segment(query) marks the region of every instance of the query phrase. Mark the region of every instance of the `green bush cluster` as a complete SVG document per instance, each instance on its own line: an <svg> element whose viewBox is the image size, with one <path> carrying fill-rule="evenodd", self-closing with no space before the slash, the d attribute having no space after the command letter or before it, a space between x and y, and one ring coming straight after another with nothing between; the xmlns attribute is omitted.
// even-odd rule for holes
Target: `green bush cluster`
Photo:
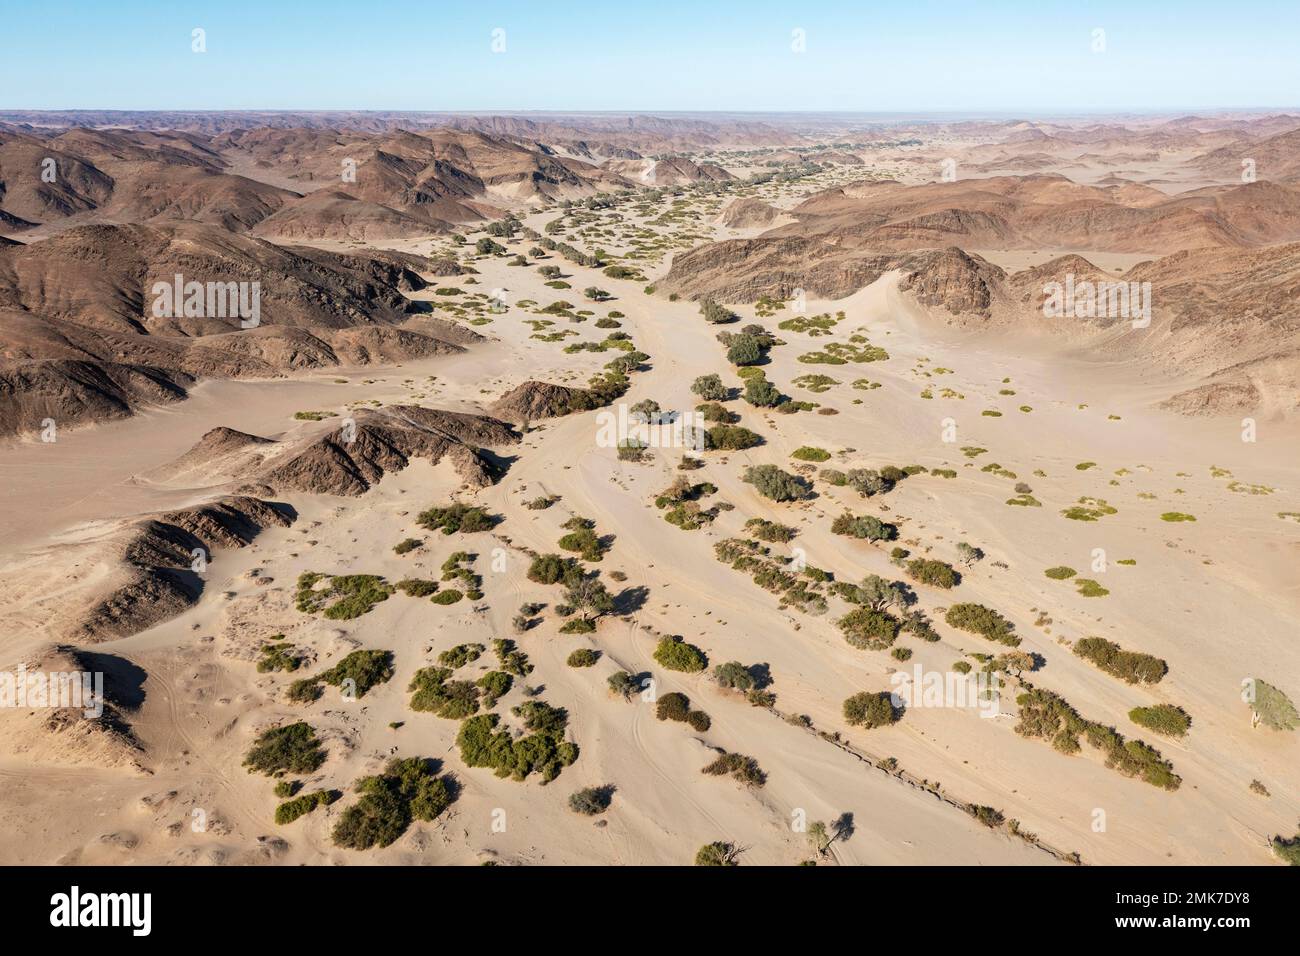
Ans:
<svg viewBox="0 0 1300 956"><path fill-rule="evenodd" d="M419 526L431 531L440 531L447 536L457 532L471 533L490 530L497 520L483 508L454 501L450 506L429 508L418 515L416 521Z"/></svg>
<svg viewBox="0 0 1300 956"><path fill-rule="evenodd" d="M1166 661L1147 654L1122 650L1120 645L1102 638L1090 637L1077 640L1073 649L1075 654L1091 662L1104 671L1129 683L1157 683L1167 674L1168 668Z"/></svg>
<svg viewBox="0 0 1300 956"><path fill-rule="evenodd" d="M261 651L262 656L257 665L257 672L262 673L274 671L292 672L298 670L303 660L294 653L294 645L286 641L280 640L284 635L276 635L272 642L262 646Z"/></svg>
<svg viewBox="0 0 1300 956"><path fill-rule="evenodd" d="M843 704L843 716L850 725L871 729L896 723L900 718L901 714L894 704L891 694L887 692L861 692L847 698Z"/></svg>
<svg viewBox="0 0 1300 956"><path fill-rule="evenodd" d="M329 576L315 572L304 572L297 581L296 606L300 612L313 613L323 610L325 617L334 620L352 620L368 612L377 604L388 599L395 589L386 583L383 577L363 574ZM319 589L316 585L328 577L328 586Z"/></svg>
<svg viewBox="0 0 1300 956"><path fill-rule="evenodd" d="M570 532L559 539L558 546L563 550L578 553L583 560L597 562L601 560L608 549L595 532L595 521L576 516L566 521L563 527Z"/></svg>
<svg viewBox="0 0 1300 956"><path fill-rule="evenodd" d="M347 686L353 689L357 698L364 697L367 692L376 685L386 682L393 676L393 655L391 651L383 650L357 650L348 654L333 667L317 676L315 679L334 686L342 686L347 682Z"/></svg>
<svg viewBox="0 0 1300 956"><path fill-rule="evenodd" d="M1167 704L1160 704L1149 707L1138 707L1130 710L1128 717L1136 724L1167 736L1177 737L1185 736L1191 725L1191 717L1179 706Z"/></svg>
<svg viewBox="0 0 1300 956"><path fill-rule="evenodd" d="M798 534L797 529L761 518L755 517L746 521L745 528L758 540L770 543L788 543Z"/></svg>
<svg viewBox="0 0 1300 956"><path fill-rule="evenodd" d="M485 649L484 645L476 643L459 644L448 650L441 652L438 659L440 664L454 670L473 662L479 659Z"/></svg>
<svg viewBox="0 0 1300 956"><path fill-rule="evenodd" d="M896 639L900 628L900 622L889 614L866 607L859 607L854 609L840 619L837 623L847 643L858 649L882 650L891 646Z"/></svg>
<svg viewBox="0 0 1300 956"><path fill-rule="evenodd" d="M786 472L771 463L749 467L744 474L743 480L753 485L760 494L773 501L782 502L798 500L808 497L812 492L806 480Z"/></svg>
<svg viewBox="0 0 1300 956"><path fill-rule="evenodd" d="M761 436L749 429L742 426L724 423L715 425L705 431L706 449L728 451L735 450L743 450L754 447L762 443Z"/></svg>
<svg viewBox="0 0 1300 956"><path fill-rule="evenodd" d="M413 820L431 821L449 807L455 796L445 780L435 775L429 761L422 757L391 760L382 774L361 779L354 788L361 796L357 803L344 810L332 833L333 842L339 847L360 850L389 846L406 831Z"/></svg>
<svg viewBox="0 0 1300 956"><path fill-rule="evenodd" d="M729 776L748 787L761 788L766 782L766 774L762 771L754 758L742 754L722 751L716 759L701 769L704 774L715 776Z"/></svg>
<svg viewBox="0 0 1300 956"><path fill-rule="evenodd" d="M997 611L975 603L960 603L950 606L945 615L945 620L949 625L968 632L977 634L993 641L1015 647L1021 643L1020 638L1014 634L1014 625Z"/></svg>
<svg viewBox="0 0 1300 956"><path fill-rule="evenodd" d="M1139 777L1149 784L1171 791L1178 789L1182 781L1159 751L1139 740L1127 740L1111 727L1085 719L1061 697L1048 691L1027 686L1027 690L1016 698L1021 712L1015 730L1023 736L1047 740L1062 754L1075 754L1081 749L1080 740L1081 736L1104 755L1106 766L1129 776Z"/></svg>
<svg viewBox="0 0 1300 956"><path fill-rule="evenodd" d="M407 689L412 693L410 708L419 712L428 712L445 719L463 719L477 713L479 706L479 686L473 682L462 680L450 680L453 671L444 667L425 667L416 672Z"/></svg>
<svg viewBox="0 0 1300 956"><path fill-rule="evenodd" d="M897 536L897 528L871 515L856 516L847 511L833 519L831 527L832 533L869 541L894 540Z"/></svg>
<svg viewBox="0 0 1300 956"><path fill-rule="evenodd" d="M319 806L327 806L336 801L342 795L334 790L320 790L298 796L279 805L275 811L275 822L279 825L287 825L302 816L311 812Z"/></svg>
<svg viewBox="0 0 1300 956"><path fill-rule="evenodd" d="M703 671L707 665L707 657L697 646L686 642L681 637L665 636L660 641L652 657L662 666L670 670L693 673Z"/></svg>
<svg viewBox="0 0 1300 956"><path fill-rule="evenodd" d="M959 583L960 577L953 567L948 563L934 559L916 558L907 563L906 568L910 577L918 582L943 589L950 589Z"/></svg>
<svg viewBox="0 0 1300 956"><path fill-rule="evenodd" d="M255 740L243 762L250 772L258 772L274 776L286 773L307 774L315 771L322 765L327 755L321 747L314 730L308 723L302 721L269 729L260 734Z"/></svg>
<svg viewBox="0 0 1300 956"><path fill-rule="evenodd" d="M499 776L509 776L521 781L536 771L545 783L555 779L563 769L578 758L578 746L563 737L567 723L567 712L561 708L555 708L541 701L529 701L513 709L514 715L523 717L528 734L517 738L507 730L496 730L499 720L498 714L480 714L464 721L456 738L464 762L471 767L489 767Z"/></svg>

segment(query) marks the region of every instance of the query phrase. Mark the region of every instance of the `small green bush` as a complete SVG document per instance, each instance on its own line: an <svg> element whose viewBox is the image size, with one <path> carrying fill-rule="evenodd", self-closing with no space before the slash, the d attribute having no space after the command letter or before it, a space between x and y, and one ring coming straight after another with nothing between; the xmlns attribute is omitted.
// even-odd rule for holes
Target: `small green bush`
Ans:
<svg viewBox="0 0 1300 956"><path fill-rule="evenodd" d="M313 811L317 806L327 806L336 801L340 795L337 791L329 790L321 790L299 796L276 807L275 814L275 822L279 825L287 825L302 816Z"/></svg>
<svg viewBox="0 0 1300 956"><path fill-rule="evenodd" d="M1151 655L1123 650L1120 645L1102 638L1089 637L1076 641L1073 650L1076 655L1090 661L1104 671L1129 683L1158 683L1168 671L1166 662Z"/></svg>
<svg viewBox="0 0 1300 956"><path fill-rule="evenodd" d="M571 810L585 816L595 816L604 812L611 806L613 787L606 786L585 788L576 792L569 797L569 805Z"/></svg>
<svg viewBox="0 0 1300 956"><path fill-rule="evenodd" d="M327 753L321 748L313 727L302 721L269 729L260 734L255 740L243 763L252 772L258 772L273 776L288 773L303 775L315 772L324 762Z"/></svg>
<svg viewBox="0 0 1300 956"><path fill-rule="evenodd" d="M707 658L699 648L677 637L668 636L661 639L653 655L654 659L662 666L670 670L693 673L704 670L707 665Z"/></svg>
<svg viewBox="0 0 1300 956"><path fill-rule="evenodd" d="M945 620L949 625L968 632L977 634L990 640L1012 646L1019 646L1020 638L1014 635L1014 625L995 610L973 603L959 603L950 607L945 614Z"/></svg>
<svg viewBox="0 0 1300 956"><path fill-rule="evenodd" d="M917 558L910 561L906 566L909 576L918 582L943 589L950 589L959 583L959 576L953 567L945 562L932 559Z"/></svg>
<svg viewBox="0 0 1300 956"><path fill-rule="evenodd" d="M760 494L771 500L781 502L798 500L808 497L812 492L806 480L786 472L774 465L767 464L748 467L742 480L753 485Z"/></svg>
<svg viewBox="0 0 1300 956"><path fill-rule="evenodd" d="M1130 710L1128 717L1136 724L1167 736L1183 737L1191 726L1191 717L1180 707L1168 704L1159 704L1149 707L1138 707Z"/></svg>
<svg viewBox="0 0 1300 956"><path fill-rule="evenodd" d="M578 668L583 668L593 666L599 659L599 652L589 649L584 648L573 651L568 657L566 662L569 667Z"/></svg>
<svg viewBox="0 0 1300 956"><path fill-rule="evenodd" d="M887 692L860 692L845 700L843 706L843 714L846 721L852 726L859 726L869 729L890 725L898 721L900 715L893 703L891 695Z"/></svg>
<svg viewBox="0 0 1300 956"><path fill-rule="evenodd" d="M430 531L439 530L444 534L448 535L458 532L468 533L491 530L496 520L482 507L468 505L458 502L445 507L432 507L419 514L416 520L418 525Z"/></svg>

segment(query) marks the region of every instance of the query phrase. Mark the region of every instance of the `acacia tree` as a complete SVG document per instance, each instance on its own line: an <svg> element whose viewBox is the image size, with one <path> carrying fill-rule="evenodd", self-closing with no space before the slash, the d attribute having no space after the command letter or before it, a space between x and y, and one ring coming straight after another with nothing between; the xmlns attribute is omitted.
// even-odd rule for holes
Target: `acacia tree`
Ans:
<svg viewBox="0 0 1300 956"><path fill-rule="evenodd" d="M706 401L724 401L727 397L728 391L718 374L714 373L697 377L691 387L692 392Z"/></svg>
<svg viewBox="0 0 1300 956"><path fill-rule="evenodd" d="M908 591L901 584L888 581L879 575L872 574L864 577L856 592L860 603L874 610L882 612L896 606L902 607L908 603Z"/></svg>
<svg viewBox="0 0 1300 956"><path fill-rule="evenodd" d="M815 852L820 856L824 856L828 851L832 838L825 823L821 821L816 821L808 825L807 834Z"/></svg>
<svg viewBox="0 0 1300 956"><path fill-rule="evenodd" d="M579 577L566 586L565 602L581 614L583 620L590 621L612 611L614 607L613 597L597 575Z"/></svg>
<svg viewBox="0 0 1300 956"><path fill-rule="evenodd" d="M1246 684L1244 697L1252 709L1252 728L1262 724L1274 730L1294 730L1300 720L1300 716L1291 700L1279 689L1258 678L1250 678Z"/></svg>

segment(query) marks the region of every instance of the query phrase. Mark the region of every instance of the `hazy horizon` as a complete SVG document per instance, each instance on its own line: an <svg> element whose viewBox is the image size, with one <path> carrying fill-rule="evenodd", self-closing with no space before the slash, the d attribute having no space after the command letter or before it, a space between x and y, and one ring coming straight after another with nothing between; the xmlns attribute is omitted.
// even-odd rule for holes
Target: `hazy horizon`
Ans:
<svg viewBox="0 0 1300 956"><path fill-rule="evenodd" d="M840 1L793 9L769 2L699 5L666 0L651 13L581 2L559 14L512 1L489 8L458 2L433 7L401 0L378 0L361 8L345 2L260 4L239 0L217 6L129 0L102 8L85 3L10 11L6 56L0 66L0 110L308 111L603 112L712 112L985 113L1127 113L1280 108L1270 104L1300 88L1299 9L1266 0L1247 0L1224 19L1218 7L1200 1L1182 5L1175 21L1162 5L1101 2L1054 10L1022 1L991 9L941 0L925 0L900 10L866 10Z"/></svg>

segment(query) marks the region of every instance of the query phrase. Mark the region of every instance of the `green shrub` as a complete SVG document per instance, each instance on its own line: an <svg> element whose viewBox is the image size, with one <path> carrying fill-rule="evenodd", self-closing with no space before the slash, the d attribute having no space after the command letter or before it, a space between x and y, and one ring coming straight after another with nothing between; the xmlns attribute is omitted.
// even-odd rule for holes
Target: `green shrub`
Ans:
<svg viewBox="0 0 1300 956"><path fill-rule="evenodd" d="M484 645L474 643L472 644L461 644L441 653L438 659L443 666L454 670L479 659L485 649Z"/></svg>
<svg viewBox="0 0 1300 956"><path fill-rule="evenodd" d="M869 541L893 540L897 535L896 527L870 515L855 516L846 511L832 521L832 533Z"/></svg>
<svg viewBox="0 0 1300 956"><path fill-rule="evenodd" d="M426 667L417 671L407 689L412 693L410 708L418 712L428 712L445 719L462 719L476 713L479 708L479 689L476 683L469 681L451 681L452 671L444 667Z"/></svg>
<svg viewBox="0 0 1300 956"><path fill-rule="evenodd" d="M715 776L730 776L744 785L757 788L765 784L766 776L754 758L740 754L723 751L715 760L701 769L704 774Z"/></svg>
<svg viewBox="0 0 1300 956"><path fill-rule="evenodd" d="M786 472L774 465L767 464L748 467L742 480L753 485L760 494L771 500L780 502L799 500L810 496L811 490L806 480Z"/></svg>
<svg viewBox="0 0 1300 956"><path fill-rule="evenodd" d="M1075 581L1078 589L1077 593L1082 596L1087 597L1102 597L1110 594L1109 590L1104 587L1094 580L1090 579L1077 578Z"/></svg>
<svg viewBox="0 0 1300 956"><path fill-rule="evenodd" d="M1075 654L1091 662L1104 671L1129 683L1158 683L1168 671L1166 662L1151 655L1123 650L1118 644L1099 637L1087 637L1076 642L1073 649Z"/></svg>
<svg viewBox="0 0 1300 956"><path fill-rule="evenodd" d="M827 460L831 457L830 453L823 449L811 446L802 446L794 451L791 457L802 461L823 462Z"/></svg>
<svg viewBox="0 0 1300 956"><path fill-rule="evenodd" d="M689 699L686 695L676 692L670 692L659 697L656 703L656 717L661 721L672 721L685 722L690 712L690 704Z"/></svg>
<svg viewBox="0 0 1300 956"><path fill-rule="evenodd" d="M950 589L959 583L959 576L953 567L945 562L932 559L917 558L910 561L906 566L909 576L918 582L943 589Z"/></svg>
<svg viewBox="0 0 1300 956"><path fill-rule="evenodd" d="M997 829L1003 826L1005 819L1003 812L991 807L980 805L971 804L966 806L966 811L982 824L992 829Z"/></svg>
<svg viewBox="0 0 1300 956"><path fill-rule="evenodd" d="M561 708L554 708L540 701L530 701L515 708L513 712L526 718L527 736L516 737L508 731L497 731L498 714L480 714L463 721L456 742L467 766L492 768L498 776L511 776L520 782L536 771L545 783L552 780L567 766L574 762L578 755L578 746L563 739L568 714Z"/></svg>
<svg viewBox="0 0 1300 956"><path fill-rule="evenodd" d="M900 625L898 620L883 612L864 607L860 607L852 610L838 621L837 625L841 630L847 643L856 648L878 650L888 648L896 640Z"/></svg>
<svg viewBox="0 0 1300 956"><path fill-rule="evenodd" d="M376 604L386 600L393 593L393 587L387 584L382 577L362 574L354 575L328 576L313 572L305 572L298 578L296 604L298 610L307 613L315 613L324 609L324 617L335 620L351 620L368 612ZM318 589L315 585L328 577L328 586Z"/></svg>
<svg viewBox="0 0 1300 956"><path fill-rule="evenodd" d="M749 519L744 526L754 537L761 541L772 543L787 543L797 535L797 529L758 517Z"/></svg>
<svg viewBox="0 0 1300 956"><path fill-rule="evenodd" d="M718 665L714 669L714 676L720 687L746 692L756 687L757 683L751 671L737 660Z"/></svg>
<svg viewBox="0 0 1300 956"><path fill-rule="evenodd" d="M257 665L257 672L262 673L274 671L294 672L301 666L302 660L294 654L294 645L283 640L261 646L262 656ZM276 636L282 638L283 634Z"/></svg>
<svg viewBox="0 0 1300 956"><path fill-rule="evenodd" d="M736 321L738 317L730 310L711 299L701 299L700 308L700 313L709 324L721 324Z"/></svg>
<svg viewBox="0 0 1300 956"><path fill-rule="evenodd" d="M707 658L700 649L678 637L667 636L661 639L653 655L654 659L662 666L670 670L695 673L704 670L707 665Z"/></svg>
<svg viewBox="0 0 1300 956"><path fill-rule="evenodd" d="M890 725L898 721L900 715L894 704L889 692L860 692L845 700L843 706L843 714L846 721L852 726L859 726L869 729Z"/></svg>
<svg viewBox="0 0 1300 956"><path fill-rule="evenodd" d="M439 587L438 582L432 580L407 578L396 583L396 588L408 596L415 597L426 597L435 593Z"/></svg>
<svg viewBox="0 0 1300 956"><path fill-rule="evenodd" d="M728 390L717 373L697 377L691 387L691 391L705 401L712 401L716 402L725 400L728 395Z"/></svg>
<svg viewBox="0 0 1300 956"><path fill-rule="evenodd" d="M459 602L464 596L463 592L453 588L449 588L436 593L431 599L432 603L440 605L449 605Z"/></svg>
<svg viewBox="0 0 1300 956"><path fill-rule="evenodd" d="M743 393L744 400L749 404L756 407L774 407L779 404L781 397L779 390L760 374L749 377L746 381Z"/></svg>
<svg viewBox="0 0 1300 956"><path fill-rule="evenodd" d="M594 816L602 813L611 806L613 788L608 786L585 788L576 792L569 797L569 805L571 810L584 816Z"/></svg>
<svg viewBox="0 0 1300 956"><path fill-rule="evenodd" d="M406 538L393 547L393 551L398 555L404 555L420 547L423 543L422 539Z"/></svg>
<svg viewBox="0 0 1300 956"><path fill-rule="evenodd" d="M322 765L327 753L321 748L313 727L302 721L269 729L260 734L255 740L243 763L252 772L258 772L270 775L289 773L304 775L314 772Z"/></svg>
<svg viewBox="0 0 1300 956"><path fill-rule="evenodd" d="M1084 719L1064 699L1048 691L1027 686L1027 690L1016 698L1021 711L1015 730L1023 736L1040 738L1050 742L1056 751L1069 755L1079 752L1081 735L1105 756L1106 766L1128 776L1139 777L1149 784L1171 791L1179 789L1182 780L1157 750L1138 740L1127 740L1111 727Z"/></svg>
<svg viewBox="0 0 1300 956"><path fill-rule="evenodd" d="M529 580L542 584L550 585L558 583L567 577L580 572L573 558L565 558L555 554L542 554L533 559L527 572Z"/></svg>
<svg viewBox="0 0 1300 956"><path fill-rule="evenodd" d="M439 530L448 535L458 532L470 533L490 530L495 525L495 519L482 507L468 505L458 502L445 507L432 507L419 514L416 520L418 525L430 531Z"/></svg>
<svg viewBox="0 0 1300 956"><path fill-rule="evenodd" d="M1077 573L1074 569L1064 566L1058 566L1045 570L1045 575L1051 579L1056 580L1065 580L1074 577Z"/></svg>
<svg viewBox="0 0 1300 956"><path fill-rule="evenodd" d="M599 659L599 652L589 649L584 648L573 651L568 657L566 662L568 666L575 668L583 668L593 666Z"/></svg>
<svg viewBox="0 0 1300 956"><path fill-rule="evenodd" d="M286 698L293 703L309 703L319 699L323 693L317 678L305 678L293 682L286 691Z"/></svg>
<svg viewBox="0 0 1300 956"><path fill-rule="evenodd" d="M694 866L738 866L736 856L738 852L733 844L726 842L714 842L700 847L695 856Z"/></svg>
<svg viewBox="0 0 1300 956"><path fill-rule="evenodd" d="M358 782L355 789L361 796L357 803L344 810L331 835L336 846L358 850L388 846L403 834L413 820L431 821L450 806L454 795L445 781L434 774L428 761L422 758L393 759L381 775L364 778Z"/></svg>
<svg viewBox="0 0 1300 956"><path fill-rule="evenodd" d="M1128 716L1134 723L1167 736L1183 737L1191 726L1191 717L1180 707L1168 704L1160 704L1149 707L1139 707L1131 709Z"/></svg>
<svg viewBox="0 0 1300 956"><path fill-rule="evenodd" d="M1291 866L1300 866L1300 834L1292 838L1286 838L1276 835L1271 842L1271 847L1277 857Z"/></svg>
<svg viewBox="0 0 1300 956"><path fill-rule="evenodd" d="M482 703L485 708L490 709L495 705L498 699L508 693L514 683L511 675L503 671L491 671L478 679L476 683L481 691Z"/></svg>
<svg viewBox="0 0 1300 956"><path fill-rule="evenodd" d="M386 682L393 676L392 652L385 650L359 650L351 652L332 668L318 675L316 679L334 686L345 686L352 689L358 699L364 696L370 689L378 684Z"/></svg>
<svg viewBox="0 0 1300 956"><path fill-rule="evenodd" d="M726 424L719 424L705 430L706 448L716 450L744 450L761 444L762 440L761 436L747 428L741 426Z"/></svg>
<svg viewBox="0 0 1300 956"><path fill-rule="evenodd" d="M619 671L609 677L606 682L612 692L627 700L639 689L635 675L625 671Z"/></svg>
<svg viewBox="0 0 1300 956"><path fill-rule="evenodd" d="M568 520L564 526L570 532L559 539L558 546L563 550L579 553L583 560L594 562L601 561L608 548L594 531L594 523L589 519L575 517Z"/></svg>
<svg viewBox="0 0 1300 956"><path fill-rule="evenodd" d="M329 790L321 790L299 796L276 807L275 814L275 822L279 825L287 825L302 816L312 811L319 806L327 806L336 801L340 795L337 791Z"/></svg>
<svg viewBox="0 0 1300 956"><path fill-rule="evenodd" d="M752 366L761 362L764 356L764 351L758 340L752 336L741 334L733 339L727 353L727 358L730 363L737 366Z"/></svg>
<svg viewBox="0 0 1300 956"><path fill-rule="evenodd" d="M945 619L948 624L961 630L980 635L987 639L1014 647L1020 645L1020 638L1014 635L1014 625L996 611L975 603L959 603L950 607L945 614Z"/></svg>

